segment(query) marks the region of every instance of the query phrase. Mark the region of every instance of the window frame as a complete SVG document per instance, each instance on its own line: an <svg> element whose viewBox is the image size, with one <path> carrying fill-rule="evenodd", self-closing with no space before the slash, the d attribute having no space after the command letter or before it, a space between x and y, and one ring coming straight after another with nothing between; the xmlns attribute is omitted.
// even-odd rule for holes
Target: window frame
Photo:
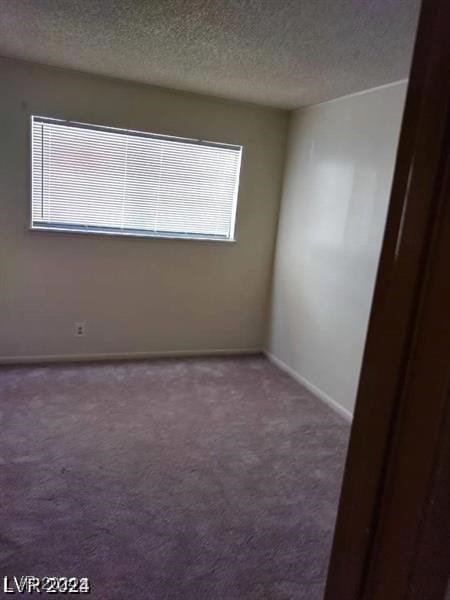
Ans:
<svg viewBox="0 0 450 600"><path fill-rule="evenodd" d="M29 148L29 221L28 230L32 232L46 232L64 234L78 234L94 236L104 236L118 238L145 238L152 239L228 243L237 243L236 228L237 214L239 199L242 164L242 160L244 149L243 145L207 140L200 138L193 138L149 132L112 126L94 124L81 121L31 114L29 118L28 140ZM154 139L158 139L219 148L233 149L239 151L237 178L234 192L230 225L230 233L229 237L206 234L185 234L177 232L163 232L127 229L120 230L113 228L90 226L74 225L35 225L33 219L33 182L34 178L33 141L33 122L53 123L76 128L95 130Z"/></svg>

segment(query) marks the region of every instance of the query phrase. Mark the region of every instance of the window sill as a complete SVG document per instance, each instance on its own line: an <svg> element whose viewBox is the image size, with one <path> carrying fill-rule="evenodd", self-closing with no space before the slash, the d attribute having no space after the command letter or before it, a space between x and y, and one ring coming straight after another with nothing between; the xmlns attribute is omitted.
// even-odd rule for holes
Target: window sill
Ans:
<svg viewBox="0 0 450 600"><path fill-rule="evenodd" d="M231 243L236 243L236 238L222 238L211 236L200 236L185 234L168 234L156 233L121 231L92 230L79 228L61 227L31 226L28 231L35 232L47 232L69 234L79 234L93 236L102 236L128 238L134 238L161 239L183 241L208 242Z"/></svg>

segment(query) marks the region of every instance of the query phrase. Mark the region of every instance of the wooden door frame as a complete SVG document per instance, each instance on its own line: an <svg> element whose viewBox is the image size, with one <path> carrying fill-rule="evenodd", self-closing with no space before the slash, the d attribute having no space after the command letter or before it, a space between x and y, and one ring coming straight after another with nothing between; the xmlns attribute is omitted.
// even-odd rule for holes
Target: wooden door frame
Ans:
<svg viewBox="0 0 450 600"><path fill-rule="evenodd" d="M450 565L449 550L445 551L449 533L449 469L450 316L450 0L423 0L407 94L387 221L374 295L328 575L325 600L442 600Z"/></svg>

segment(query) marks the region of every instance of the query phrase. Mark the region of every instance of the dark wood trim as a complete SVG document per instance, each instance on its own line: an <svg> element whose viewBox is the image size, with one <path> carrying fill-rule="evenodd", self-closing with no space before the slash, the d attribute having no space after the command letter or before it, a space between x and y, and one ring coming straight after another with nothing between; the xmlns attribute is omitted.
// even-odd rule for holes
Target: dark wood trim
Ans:
<svg viewBox="0 0 450 600"><path fill-rule="evenodd" d="M450 286L450 251L445 242L450 212L450 200L444 179L449 146L450 68L450 3L446 0L423 0L405 108L385 234L379 266L337 521L325 596L325 600L402 600L419 597L408 593L413 577L413 561L420 553L417 547L421 519L430 489L430 480L441 441L443 416L448 397L450 302L445 303L437 290ZM421 600L434 600L435 596L426 595Z"/></svg>
<svg viewBox="0 0 450 600"><path fill-rule="evenodd" d="M450 545L449 540L450 522L450 407L448 401L441 433L441 445L437 450L438 459L435 466L435 472L432 477L426 503L423 511L409 583L409 598L416 600L422 600L426 598L438 598L443 600L447 586L450 593ZM442 560L436 560L437 555Z"/></svg>
<svg viewBox="0 0 450 600"><path fill-rule="evenodd" d="M413 341L399 401L399 409L392 433L391 447L388 455L383 493L379 509L379 516L365 598L382 598L384 589L388 589L393 598L418 598L410 580L416 553L421 551L418 546L424 513L434 499L430 495L430 490L434 485L436 463L443 443L445 416L448 407L450 371L450 156L449 153L442 174L438 175L435 211L431 236L430 251L424 272L418 310L414 325ZM450 555L450 550L436 558L435 579L438 583L439 564ZM446 576L444 572L442 586L442 598ZM419 598L431 598L428 590L426 595ZM445 145L449 149L448 136ZM446 573L450 562L446 561Z"/></svg>

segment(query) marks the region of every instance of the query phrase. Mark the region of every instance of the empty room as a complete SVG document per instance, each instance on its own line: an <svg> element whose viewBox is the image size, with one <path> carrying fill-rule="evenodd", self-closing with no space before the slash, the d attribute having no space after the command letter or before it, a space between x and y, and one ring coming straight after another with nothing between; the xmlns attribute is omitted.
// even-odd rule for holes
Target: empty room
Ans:
<svg viewBox="0 0 450 600"><path fill-rule="evenodd" d="M43 592L88 594L94 599L135 600L319 600L323 598L344 467L388 206L419 12L419 1L245 0L123 0L0 0L0 510L0 568L2 593Z"/></svg>

